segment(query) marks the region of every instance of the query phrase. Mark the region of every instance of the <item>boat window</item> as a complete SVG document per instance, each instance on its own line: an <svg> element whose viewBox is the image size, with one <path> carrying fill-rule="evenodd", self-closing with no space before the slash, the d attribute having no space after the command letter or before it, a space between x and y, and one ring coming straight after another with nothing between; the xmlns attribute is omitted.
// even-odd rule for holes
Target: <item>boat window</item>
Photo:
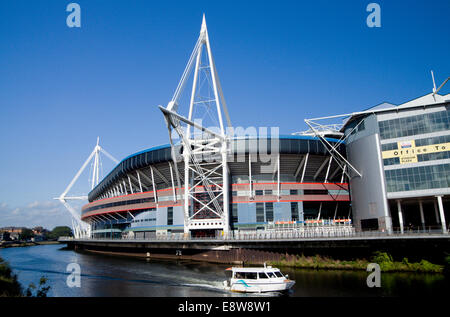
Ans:
<svg viewBox="0 0 450 317"><path fill-rule="evenodd" d="M235 278L237 279L241 279L245 278L244 275L244 273L239 272L235 272Z"/></svg>
<svg viewBox="0 0 450 317"><path fill-rule="evenodd" d="M280 273L282 272L277 271L276 270L275 275L280 278L284 276Z"/></svg>
<svg viewBox="0 0 450 317"><path fill-rule="evenodd" d="M259 280L260 279L266 279L269 277L263 272L262 272L258 273Z"/></svg>
<svg viewBox="0 0 450 317"><path fill-rule="evenodd" d="M255 272L246 272L245 275L245 279L257 279L257 273Z"/></svg>
<svg viewBox="0 0 450 317"><path fill-rule="evenodd" d="M269 272L267 272L267 275L271 278L275 278L277 277L273 274L275 273Z"/></svg>

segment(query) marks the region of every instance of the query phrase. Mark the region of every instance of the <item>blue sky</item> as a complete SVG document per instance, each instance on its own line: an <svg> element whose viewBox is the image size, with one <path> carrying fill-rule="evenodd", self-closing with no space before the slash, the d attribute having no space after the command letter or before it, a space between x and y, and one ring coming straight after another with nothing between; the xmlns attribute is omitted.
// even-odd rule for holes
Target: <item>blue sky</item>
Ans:
<svg viewBox="0 0 450 317"><path fill-rule="evenodd" d="M101 139L101 145L117 158L121 159L137 151L168 142L168 137L158 105L166 105L171 98L198 36L203 12L206 16L213 53L232 121L234 126L279 126L281 133L286 134L307 129L302 119L361 110L385 101L401 103L430 92L432 88L430 69L434 70L438 85L450 74L449 1L376 1L381 7L381 28L368 28L366 7L371 1L127 1L78 0L81 10L81 28L67 28L65 7L72 1L58 0L1 0L0 8L0 225L43 225L49 227L59 224L70 224L70 216L52 198L61 193L94 147L98 135ZM88 191L87 174L74 189L73 194ZM104 175L113 166L104 159ZM450 89L446 87L441 93L448 93Z"/></svg>

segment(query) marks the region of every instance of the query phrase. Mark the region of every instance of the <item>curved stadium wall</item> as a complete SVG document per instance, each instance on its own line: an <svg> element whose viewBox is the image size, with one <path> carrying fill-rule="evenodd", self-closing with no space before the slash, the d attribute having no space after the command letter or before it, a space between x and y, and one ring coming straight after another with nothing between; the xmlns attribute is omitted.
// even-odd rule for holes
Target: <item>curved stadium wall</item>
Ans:
<svg viewBox="0 0 450 317"><path fill-rule="evenodd" d="M278 226L300 226L309 225L319 222L336 221L349 218L349 200L348 184L338 164L333 160L320 140L314 137L289 135L276 138L236 138L231 140L228 162L230 185L229 190L230 204L229 224L231 229L241 231L248 230L269 229ZM89 193L89 203L82 208L82 219L92 225L92 233L94 237L121 237L132 234L135 238L146 238L169 233L182 233L184 229L183 195L184 191L184 164L182 158L182 146L175 147L177 165L173 162L170 145L164 145L139 152L124 159ZM336 145L339 152L345 156L345 145L334 139L327 139L331 144ZM203 186L196 186L195 190L201 196L205 191ZM197 206L194 201L189 202L191 215ZM177 181L175 168L179 168L180 186ZM202 218L202 212L195 217ZM203 234L200 229L197 234ZM214 219L207 219L213 223Z"/></svg>

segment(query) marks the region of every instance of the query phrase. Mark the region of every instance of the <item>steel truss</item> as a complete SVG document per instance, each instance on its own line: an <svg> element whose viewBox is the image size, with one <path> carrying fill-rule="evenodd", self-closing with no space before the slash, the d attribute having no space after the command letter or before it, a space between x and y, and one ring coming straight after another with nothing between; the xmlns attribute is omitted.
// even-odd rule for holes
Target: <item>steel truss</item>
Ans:
<svg viewBox="0 0 450 317"><path fill-rule="evenodd" d="M337 149L340 144L345 141L345 140L364 120L364 119L359 122L346 136L337 129L342 126L336 124L330 125L323 125L315 121L331 119L341 117L349 117L348 113L343 115L340 115L321 118L309 119L304 120L306 124L310 127L310 131L308 133L312 132L321 142L324 146L331 156L330 161L333 160L336 162L339 167L348 178L351 179L353 175L351 175L350 170L354 172L357 176L361 177L362 175ZM340 134L341 136L338 143L337 141L335 145L330 144L325 137L326 133L331 131L335 134Z"/></svg>
<svg viewBox="0 0 450 317"><path fill-rule="evenodd" d="M103 153L107 157L117 164L120 162L116 159L99 145L99 138L98 136L96 145L91 153L78 172L60 196L53 199L59 200L72 215L72 227L75 238L90 238L91 234L91 225L82 221L80 214L67 202L71 200L87 200L87 195L79 196L67 196L68 193L79 178L90 162L92 162L92 173L90 177L91 190L99 183L100 165L101 167L100 153Z"/></svg>
<svg viewBox="0 0 450 317"><path fill-rule="evenodd" d="M231 123L211 51L205 17L203 17L200 35L172 99L165 108L160 105L159 109L163 112L169 132L169 137L172 148L172 155L179 189L181 187L172 135L172 129L176 131L180 138L183 146L182 156L184 163L184 229L186 234L195 229L222 229L225 235L229 230L229 196L228 192L229 176L227 161L227 155L229 151L229 140L226 135L222 117L222 111L226 118L227 124L231 129ZM198 123L199 117L194 118L194 109L200 105L204 105L209 111L215 104L216 114L217 132L204 127L202 123ZM194 74L190 101L188 118L177 113L181 94L187 82L193 69ZM207 98L200 96L200 85L208 85L212 95ZM206 54L207 58L206 64L201 64L202 54ZM195 134L191 132L201 132Z"/></svg>

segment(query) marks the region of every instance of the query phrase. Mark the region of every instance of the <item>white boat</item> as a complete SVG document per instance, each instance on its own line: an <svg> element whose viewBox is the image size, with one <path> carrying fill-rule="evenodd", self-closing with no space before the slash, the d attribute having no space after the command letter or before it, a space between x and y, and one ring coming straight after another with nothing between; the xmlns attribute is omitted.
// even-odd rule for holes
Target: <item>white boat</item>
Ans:
<svg viewBox="0 0 450 317"><path fill-rule="evenodd" d="M232 273L229 281L224 281L224 287L234 292L256 293L271 292L284 292L294 287L295 281L289 280L288 275L284 276L279 269L264 265L264 267L250 267L246 268L236 267L232 267L225 270Z"/></svg>

